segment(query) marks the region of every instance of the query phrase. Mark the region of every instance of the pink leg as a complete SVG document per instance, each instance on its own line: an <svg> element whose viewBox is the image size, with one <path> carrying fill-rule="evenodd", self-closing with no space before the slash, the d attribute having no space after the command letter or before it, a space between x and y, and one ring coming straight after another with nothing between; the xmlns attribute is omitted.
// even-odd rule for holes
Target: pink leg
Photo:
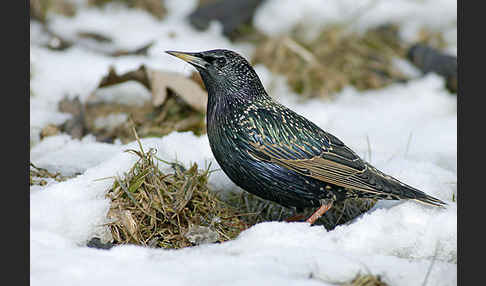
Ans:
<svg viewBox="0 0 486 286"><path fill-rule="evenodd" d="M323 215L331 208L333 204L331 200L329 203L321 205L306 221L307 222L311 224L312 224Z"/></svg>

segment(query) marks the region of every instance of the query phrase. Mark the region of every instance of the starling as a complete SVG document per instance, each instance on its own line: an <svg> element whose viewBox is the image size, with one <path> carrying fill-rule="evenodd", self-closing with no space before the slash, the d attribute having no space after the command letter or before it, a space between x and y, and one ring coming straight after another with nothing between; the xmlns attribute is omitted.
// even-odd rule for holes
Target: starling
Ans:
<svg viewBox="0 0 486 286"><path fill-rule="evenodd" d="M445 203L380 171L362 159L335 136L324 131L312 122L273 100L266 92L258 76L246 59L233 51L219 49L193 53L172 51L166 52L191 64L198 70L208 92L207 115L207 131L211 149L217 161L227 176L239 187L264 199L276 202L286 207L294 207L298 210L308 207L318 208L306 221L312 224L338 201L354 198L364 198L393 200L410 199L434 206L441 206Z"/></svg>

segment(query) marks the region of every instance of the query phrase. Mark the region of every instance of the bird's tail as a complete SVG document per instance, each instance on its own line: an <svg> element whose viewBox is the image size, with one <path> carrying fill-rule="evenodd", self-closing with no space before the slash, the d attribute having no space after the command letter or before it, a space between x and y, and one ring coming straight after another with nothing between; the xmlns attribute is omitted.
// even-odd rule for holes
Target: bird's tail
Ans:
<svg viewBox="0 0 486 286"><path fill-rule="evenodd" d="M380 176L375 177L375 180L380 181L381 185L384 187L383 192L391 195L395 199L409 199L417 201L424 204L435 206L443 207L447 204L443 201L429 195L411 186L401 182L395 178L388 176L377 170L373 168L375 172Z"/></svg>
<svg viewBox="0 0 486 286"><path fill-rule="evenodd" d="M401 183L400 184L400 196L404 199L409 199L417 201L424 204L435 206L443 207L448 204L443 201L427 194L417 189L405 184Z"/></svg>
<svg viewBox="0 0 486 286"><path fill-rule="evenodd" d="M443 207L448 204L438 199L426 194L425 194L421 197L415 198L414 200L418 201L418 202L430 205L436 206Z"/></svg>

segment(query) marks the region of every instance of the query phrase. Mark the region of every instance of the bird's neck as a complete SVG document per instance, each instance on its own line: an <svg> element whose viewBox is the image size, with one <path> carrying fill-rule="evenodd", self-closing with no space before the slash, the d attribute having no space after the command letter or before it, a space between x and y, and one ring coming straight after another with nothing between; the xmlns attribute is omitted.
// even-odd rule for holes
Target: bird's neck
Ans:
<svg viewBox="0 0 486 286"><path fill-rule="evenodd" d="M251 103L251 99L236 92L225 90L225 91L217 89L210 88L208 91L207 114L207 122L208 126L216 124L224 124L227 118L238 112Z"/></svg>
<svg viewBox="0 0 486 286"><path fill-rule="evenodd" d="M254 105L266 100L271 100L263 89L263 93L251 93L250 91L240 90L214 90L208 89L208 93L207 114L215 117L228 116L235 112L242 112L247 109L250 105Z"/></svg>
<svg viewBox="0 0 486 286"><path fill-rule="evenodd" d="M222 123L227 116L234 116L235 111L237 113L258 102L271 99L267 94L261 84L254 85L250 84L240 87L236 87L230 84L213 83L206 80L203 78L208 93L207 114L208 125L214 122Z"/></svg>

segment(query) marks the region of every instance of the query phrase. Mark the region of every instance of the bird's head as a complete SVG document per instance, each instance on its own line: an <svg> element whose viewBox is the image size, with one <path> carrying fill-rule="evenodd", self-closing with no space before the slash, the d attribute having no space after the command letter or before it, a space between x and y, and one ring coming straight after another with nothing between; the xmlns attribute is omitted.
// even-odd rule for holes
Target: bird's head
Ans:
<svg viewBox="0 0 486 286"><path fill-rule="evenodd" d="M194 66L199 72L210 95L224 95L228 94L237 95L241 93L250 96L265 93L262 85L256 73L247 60L238 54L232 51L221 49L198 52L190 52L166 51L166 52L187 62Z"/></svg>

